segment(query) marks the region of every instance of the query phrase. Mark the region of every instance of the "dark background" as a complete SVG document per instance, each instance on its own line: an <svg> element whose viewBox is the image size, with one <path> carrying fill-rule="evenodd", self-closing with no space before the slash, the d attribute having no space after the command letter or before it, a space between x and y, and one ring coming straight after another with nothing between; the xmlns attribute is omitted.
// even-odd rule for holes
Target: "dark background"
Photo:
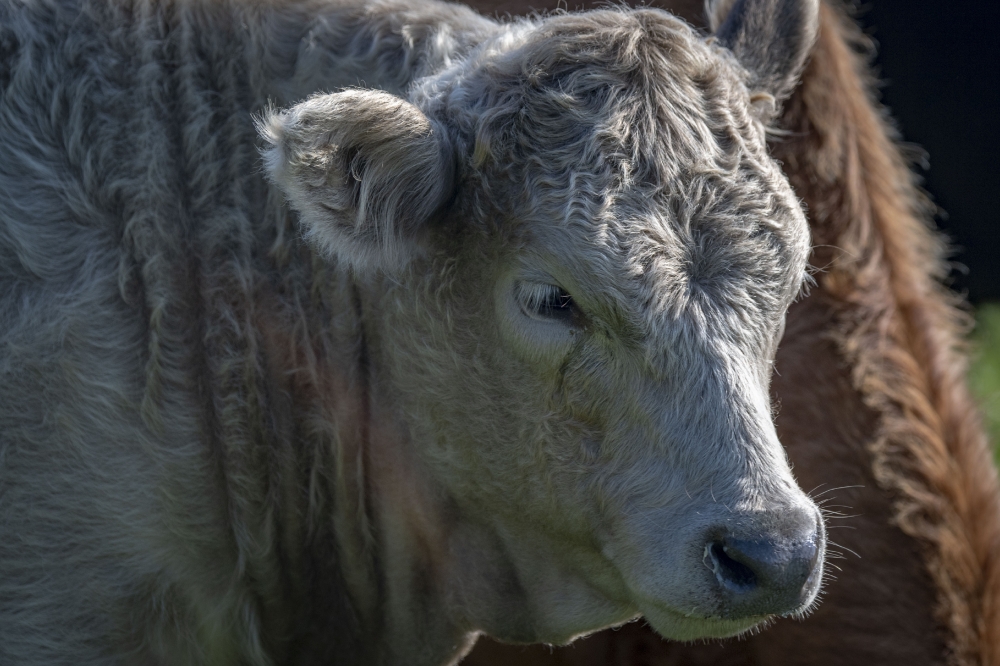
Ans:
<svg viewBox="0 0 1000 666"><path fill-rule="evenodd" d="M935 204L942 210L936 221L952 242L954 267L951 278L953 287L967 294L974 303L1000 299L1000 119L1000 2L989 0L869 0L857 6L856 16L878 46L876 66L882 82L882 99L895 118L905 140L925 149L929 169L918 169Z"/></svg>

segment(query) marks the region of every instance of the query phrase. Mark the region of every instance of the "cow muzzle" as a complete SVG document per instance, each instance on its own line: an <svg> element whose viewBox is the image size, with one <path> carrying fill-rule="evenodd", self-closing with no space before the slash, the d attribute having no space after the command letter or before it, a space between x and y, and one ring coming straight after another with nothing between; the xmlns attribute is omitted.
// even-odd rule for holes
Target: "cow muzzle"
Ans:
<svg viewBox="0 0 1000 666"><path fill-rule="evenodd" d="M759 520L743 520L709 529L705 539L703 562L711 572L712 585L718 596L718 607L723 618L730 619L776 615L792 615L804 611L814 599L821 583L826 539L822 521L814 507L796 508L778 512L779 518L766 520L766 527L754 526Z"/></svg>

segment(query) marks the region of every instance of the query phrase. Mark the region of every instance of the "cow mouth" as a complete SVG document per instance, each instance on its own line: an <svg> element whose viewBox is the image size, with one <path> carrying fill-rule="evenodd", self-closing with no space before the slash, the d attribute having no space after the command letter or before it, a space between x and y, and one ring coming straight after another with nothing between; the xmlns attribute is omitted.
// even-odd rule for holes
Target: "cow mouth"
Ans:
<svg viewBox="0 0 1000 666"><path fill-rule="evenodd" d="M819 597L819 573L813 581L812 576L805 588L801 604L785 612L739 615L730 615L724 605L708 608L693 608L687 612L646 595L637 595L635 602L641 613L652 628L667 640L688 641L731 638L762 629L779 618L789 618L800 619L806 616L816 607Z"/></svg>
<svg viewBox="0 0 1000 666"><path fill-rule="evenodd" d="M655 631L666 639L677 641L691 641L709 639L721 639L735 637L759 629L773 621L776 616L772 615L753 616L742 618L726 618L718 616L700 614L696 612L685 613L654 603L650 604L640 603L644 618Z"/></svg>
<svg viewBox="0 0 1000 666"><path fill-rule="evenodd" d="M722 600L713 600L705 606L681 609L661 598L657 599L644 594L635 595L634 601L645 619L656 632L668 640L687 641L731 638L762 629L779 618L786 617L799 619L809 614L818 603L821 571L812 576L803 589L801 602L793 608L776 612L756 613L733 613ZM752 583L750 572L744 568L731 567L745 577L741 580L748 588Z"/></svg>

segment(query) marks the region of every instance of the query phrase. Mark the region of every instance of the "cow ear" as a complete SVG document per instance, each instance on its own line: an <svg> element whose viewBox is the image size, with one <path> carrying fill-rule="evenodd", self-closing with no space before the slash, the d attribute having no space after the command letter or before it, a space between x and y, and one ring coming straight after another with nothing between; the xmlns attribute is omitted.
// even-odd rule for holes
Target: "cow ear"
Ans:
<svg viewBox="0 0 1000 666"><path fill-rule="evenodd" d="M404 266L417 248L421 230L430 217L451 195L455 173L453 151L445 130L411 103L383 91L350 89L342 92L315 96L285 111L270 111L258 122L258 130L267 144L263 152L265 168L270 179L282 189L292 207L299 211L308 241L362 273L376 270L395 271Z"/></svg>
<svg viewBox="0 0 1000 666"><path fill-rule="evenodd" d="M707 0L707 14L717 42L731 50L739 61L749 72L751 93L758 97L770 96L774 107L791 94L815 40L819 21L819 0Z"/></svg>

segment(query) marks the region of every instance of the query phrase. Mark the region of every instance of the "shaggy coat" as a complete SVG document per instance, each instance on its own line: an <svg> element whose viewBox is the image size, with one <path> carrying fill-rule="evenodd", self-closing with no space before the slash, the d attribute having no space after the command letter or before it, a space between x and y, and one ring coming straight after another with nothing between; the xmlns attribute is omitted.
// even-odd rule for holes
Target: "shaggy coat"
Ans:
<svg viewBox="0 0 1000 666"><path fill-rule="evenodd" d="M673 639L729 636L813 607L822 578L827 533L816 505L796 484L773 423L768 389L786 310L803 285L809 242L804 211L766 145L767 127L798 75L817 31L817 0L744 0L725 13L712 40L664 11L617 9L501 24L456 5L438 3L203 0L1 0L0 10L0 663L7 664L438 664L462 655L480 631L509 641L557 643L640 615Z"/></svg>
<svg viewBox="0 0 1000 666"><path fill-rule="evenodd" d="M965 385L966 356L961 341L968 324L961 304L940 285L945 272L944 244L928 227L929 207L917 186L875 95L866 60L872 49L838 1L827 1L822 9L819 36L800 85L785 110L771 146L807 207L813 234L816 287L791 309L777 360L773 393L781 408L776 422L800 483L837 512L829 516L832 540L843 551L816 612L804 621L781 621L761 633L739 641L703 646L670 645L640 626L598 634L565 649L529 651L482 642L468 659L468 664L590 664L743 666L766 664L825 666L943 664L967 666L1000 664L1000 503L995 468L978 414ZM668 4L693 23L704 21L699 1ZM475 3L486 10L517 11L516 5Z"/></svg>

